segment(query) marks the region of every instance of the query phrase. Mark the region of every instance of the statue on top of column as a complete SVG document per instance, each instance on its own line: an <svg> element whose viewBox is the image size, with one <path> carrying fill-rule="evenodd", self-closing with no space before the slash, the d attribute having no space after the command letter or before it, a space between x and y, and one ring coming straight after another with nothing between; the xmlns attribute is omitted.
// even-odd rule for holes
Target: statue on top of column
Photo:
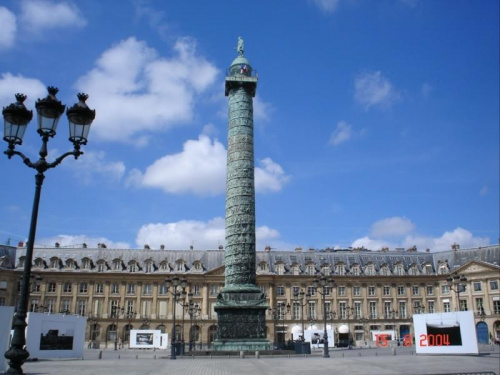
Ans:
<svg viewBox="0 0 500 375"><path fill-rule="evenodd" d="M238 37L238 41L236 49L240 56L243 56L244 54L244 42L242 38L240 37Z"/></svg>

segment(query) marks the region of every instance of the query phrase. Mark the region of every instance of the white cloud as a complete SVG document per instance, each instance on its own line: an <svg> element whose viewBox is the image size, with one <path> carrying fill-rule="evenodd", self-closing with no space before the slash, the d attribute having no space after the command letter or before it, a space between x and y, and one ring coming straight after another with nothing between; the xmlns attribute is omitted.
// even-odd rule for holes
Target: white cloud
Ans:
<svg viewBox="0 0 500 375"><path fill-rule="evenodd" d="M90 93L89 103L99 103L95 124L94 134L102 139L117 141L129 141L133 136L142 135L143 143L147 142L146 134L167 130L173 126L188 122L192 119L196 98L212 86L219 71L201 56L196 55L196 42L188 38L179 38L174 47L174 56L170 58L159 57L157 51L142 42L132 37L112 47L103 53L96 63L96 67L84 76L80 78L76 85L79 90Z"/></svg>
<svg viewBox="0 0 500 375"><path fill-rule="evenodd" d="M0 6L0 48L9 48L14 44L17 28L16 15L10 11L6 8Z"/></svg>
<svg viewBox="0 0 500 375"><path fill-rule="evenodd" d="M355 93L353 97L367 109L373 106L379 106L383 108L389 107L399 100L401 96L400 92L397 90L387 78L383 77L380 71L378 71L371 73L364 73L357 76L354 83Z"/></svg>
<svg viewBox="0 0 500 375"><path fill-rule="evenodd" d="M40 81L36 79L28 78L19 75L15 76L10 73L2 73L0 77L0 103L7 103L9 104L15 102L15 93L22 93L28 96L25 104L28 109L33 109L35 101L39 98L43 98L47 96L46 86Z"/></svg>
<svg viewBox="0 0 500 375"><path fill-rule="evenodd" d="M365 236L354 241L351 245L354 249L355 248L363 247L370 250L380 250L384 247L388 247L391 248L395 245L391 245L388 241L376 239L373 239L367 236Z"/></svg>
<svg viewBox="0 0 500 375"><path fill-rule="evenodd" d="M282 188L285 183L291 178L285 174L281 166L273 161L269 158L264 159L259 161L258 165L255 169L255 187L256 191L264 193L269 192L279 192Z"/></svg>
<svg viewBox="0 0 500 375"><path fill-rule="evenodd" d="M352 134L352 129L351 125L350 125L344 121L339 121L337 124L336 128L331 135L329 143L332 145L336 146L342 143L347 141L351 138Z"/></svg>
<svg viewBox="0 0 500 375"><path fill-rule="evenodd" d="M371 227L371 231L370 236L365 236L354 241L351 246L355 247L359 247L363 246L370 250L379 250L386 246L391 249L398 248L403 248L407 249L416 246L418 250L429 249L434 252L439 251L451 250L451 245L457 243L462 248L466 248L482 246L486 246L490 244L489 238L475 236L468 230L458 227L452 231L448 231L439 237L435 237L418 234L411 234L415 230L415 226L409 219L402 217L392 217L377 221Z"/></svg>
<svg viewBox="0 0 500 375"><path fill-rule="evenodd" d="M87 22L76 5L72 3L61 1L57 2L44 0L25 0L21 2L21 12L20 19L25 29L36 33L40 33L48 29L73 28L81 28L86 26Z"/></svg>
<svg viewBox="0 0 500 375"><path fill-rule="evenodd" d="M131 248L129 244L125 242L114 242L104 237L88 237L84 235L65 235L61 234L61 235L39 239L36 240L36 244L39 245L51 247L54 247L57 241L62 247L80 246L85 242L89 248L96 248L99 243L106 244L107 248L122 249L126 249Z"/></svg>
<svg viewBox="0 0 500 375"><path fill-rule="evenodd" d="M149 166L144 173L136 169L132 170L127 181L131 186L142 187L159 188L168 193L190 193L203 196L207 195L211 196L225 193L227 152L224 146L216 139L212 141L208 136L201 134L197 140L189 140L184 143L182 152L162 157ZM279 192L289 178L284 172L280 165L267 158L259 162L259 166L255 168L255 184L257 192Z"/></svg>
<svg viewBox="0 0 500 375"><path fill-rule="evenodd" d="M70 159L74 162L67 164L75 174L79 180L83 181L85 184L89 184L93 182L96 177L100 182L106 181L111 182L119 181L124 175L126 168L123 162L119 161L110 162L106 160L106 154L102 151L90 151L83 154L78 160Z"/></svg>
<svg viewBox="0 0 500 375"><path fill-rule="evenodd" d="M225 191L226 150L224 146L216 140L212 142L208 136L200 135L198 140L188 140L183 146L183 151L177 154L167 155L157 160L151 165L146 170L143 175L137 169L133 171L130 182L136 185L146 187L160 188L167 193L184 193L188 192L197 195L218 195Z"/></svg>
<svg viewBox="0 0 500 375"><path fill-rule="evenodd" d="M187 249L191 245L196 249L216 249L221 245L225 246L225 220L220 216L206 222L202 221L186 220L170 223L157 223L146 224L141 227L136 237L136 242L137 246L142 248L145 244L149 244L153 248L159 248L163 244L167 250ZM264 249L264 246L271 240L275 240L279 238L279 232L266 226L256 227L256 235L257 249Z"/></svg>
<svg viewBox="0 0 500 375"><path fill-rule="evenodd" d="M376 238L395 237L400 237L406 235L410 233L415 229L415 225L408 219L404 217L390 217L378 221L372 224L371 229L371 235Z"/></svg>
<svg viewBox="0 0 500 375"><path fill-rule="evenodd" d="M437 238L421 236L408 236L404 238L403 245L405 247L411 247L415 245L420 249L425 249L429 248L433 251L440 251L451 250L451 246L455 243L459 244L461 248L468 248L473 247L486 246L490 244L490 239L487 237L476 237L469 231L458 226L456 229L450 232L445 232L442 236Z"/></svg>
<svg viewBox="0 0 500 375"><path fill-rule="evenodd" d="M312 0L313 3L321 10L326 13L332 13L336 10L339 3L339 0Z"/></svg>
<svg viewBox="0 0 500 375"><path fill-rule="evenodd" d="M271 114L274 110L273 106L269 103L265 102L257 95L254 99L253 102L254 115L254 119L259 120L265 121L269 121L270 117Z"/></svg>

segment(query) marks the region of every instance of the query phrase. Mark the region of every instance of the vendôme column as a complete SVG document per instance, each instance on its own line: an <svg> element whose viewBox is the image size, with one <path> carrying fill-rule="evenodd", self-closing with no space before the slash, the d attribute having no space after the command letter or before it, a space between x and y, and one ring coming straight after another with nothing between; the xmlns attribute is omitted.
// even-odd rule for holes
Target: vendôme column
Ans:
<svg viewBox="0 0 500 375"><path fill-rule="evenodd" d="M225 285L218 297L215 309L218 318L217 331L218 337L214 344L216 350L269 350L269 342L266 338L265 327L265 315L267 307L265 296L256 285L256 263L254 161L253 126L253 100L257 85L257 79L248 60L244 56L244 43L240 36L237 47L238 55L231 65L225 80L225 95L229 97L227 173L226 192L226 238L225 261Z"/></svg>

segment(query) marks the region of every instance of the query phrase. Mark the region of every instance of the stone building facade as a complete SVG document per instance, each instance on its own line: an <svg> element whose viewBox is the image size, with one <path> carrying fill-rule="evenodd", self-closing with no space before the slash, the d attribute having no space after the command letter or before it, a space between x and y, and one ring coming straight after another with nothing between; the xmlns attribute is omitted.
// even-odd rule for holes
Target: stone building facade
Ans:
<svg viewBox="0 0 500 375"><path fill-rule="evenodd" d="M372 340L374 331L393 331L397 339L413 333L412 316L417 313L444 312L468 309L474 311L480 343L500 338L500 245L479 248L461 249L457 246L446 252L420 252L415 249L392 251L370 251L363 249L274 251L269 248L256 254L257 286L266 294L268 306L275 308L267 315L266 336L272 342L283 343L302 334L302 326L323 329L324 311L321 297L313 286L313 280L322 274L334 278L334 287L326 290L327 325L333 327L337 342L347 335L355 345L364 345ZM158 329L170 333L172 329L172 299L165 286L165 279L176 275L188 279L187 292L193 293L193 302L200 308L190 312L178 306L176 310L176 338L208 345L216 339L217 319L214 308L219 293L224 284L224 250L153 250L147 246L143 249L109 249L102 245L97 248L80 247L76 248L35 248L33 260L33 277L29 309L34 312L76 314L88 317L86 338L103 347L112 347L116 336L126 345L130 329ZM0 246L0 305L15 305L24 262L25 247ZM457 292L457 287L448 283L449 276L458 275L467 277L465 291ZM293 296L301 291L310 295L299 301Z"/></svg>

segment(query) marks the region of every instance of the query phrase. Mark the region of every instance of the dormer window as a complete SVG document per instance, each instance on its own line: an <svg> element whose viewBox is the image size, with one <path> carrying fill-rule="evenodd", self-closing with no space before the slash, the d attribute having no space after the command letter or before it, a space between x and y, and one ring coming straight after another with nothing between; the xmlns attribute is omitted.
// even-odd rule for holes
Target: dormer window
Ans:
<svg viewBox="0 0 500 375"><path fill-rule="evenodd" d="M276 274L280 275L284 275L285 273L285 265L282 263L277 263L275 267L276 271Z"/></svg>

